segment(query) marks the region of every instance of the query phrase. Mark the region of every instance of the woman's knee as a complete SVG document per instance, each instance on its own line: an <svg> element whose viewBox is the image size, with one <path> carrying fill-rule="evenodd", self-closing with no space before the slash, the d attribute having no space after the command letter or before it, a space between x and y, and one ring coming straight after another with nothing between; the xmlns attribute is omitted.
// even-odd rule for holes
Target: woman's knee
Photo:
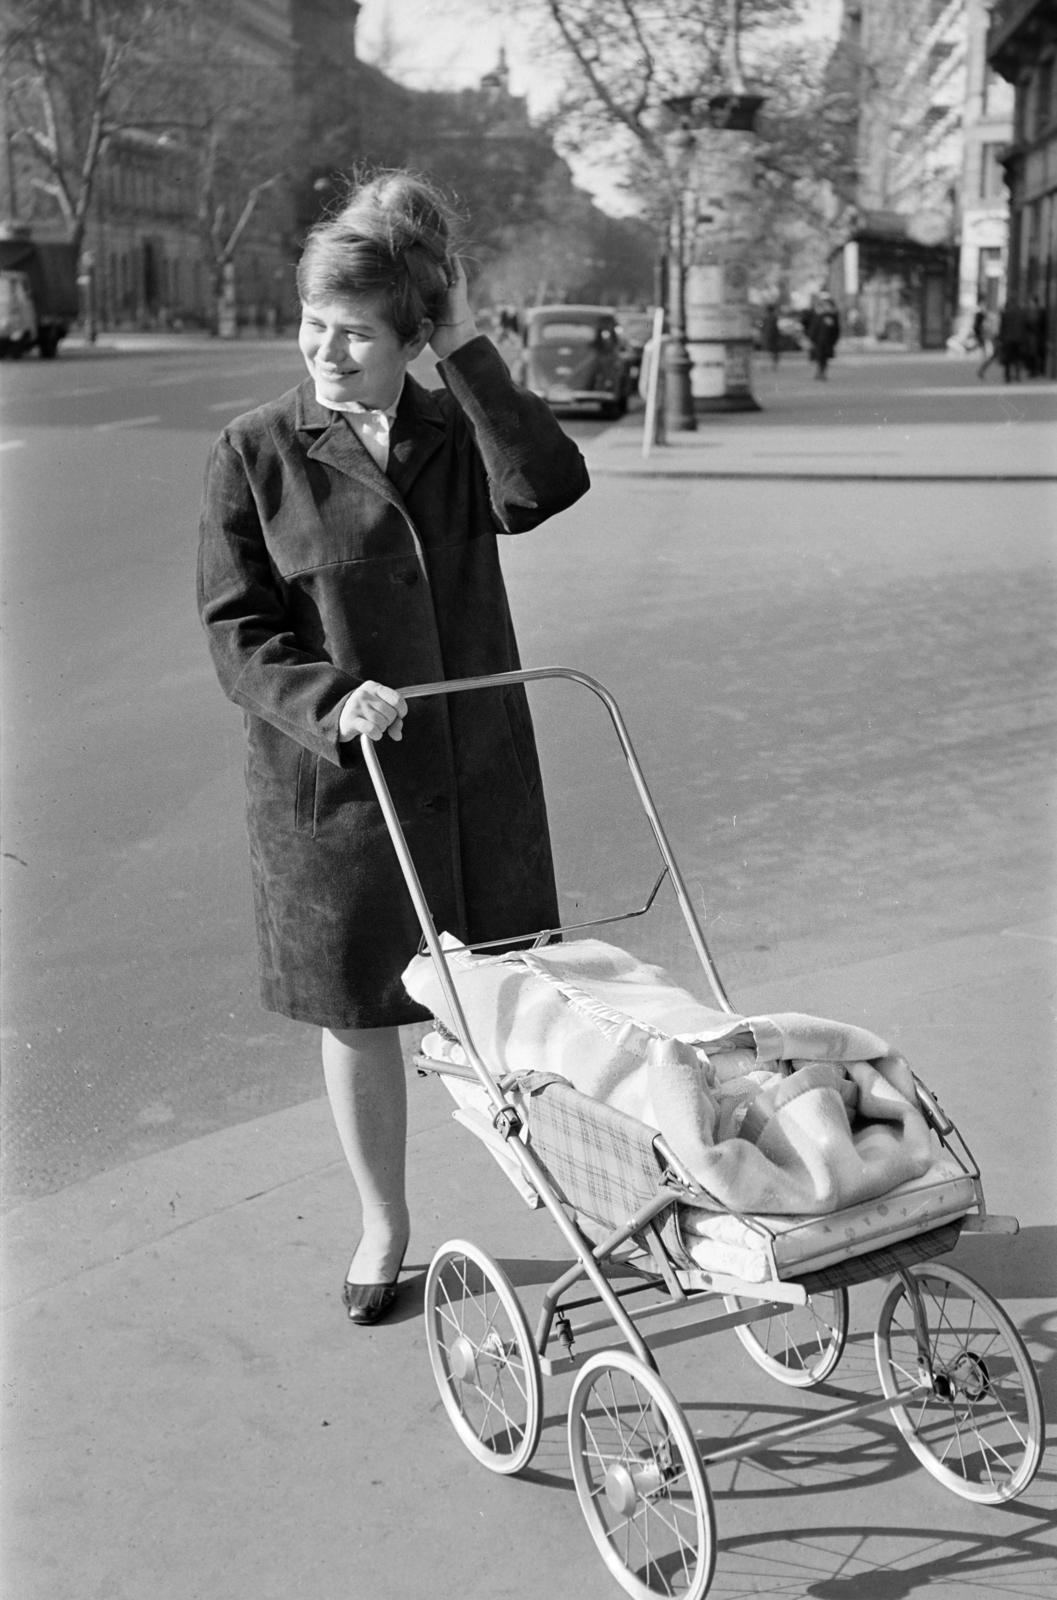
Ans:
<svg viewBox="0 0 1057 1600"><path fill-rule="evenodd" d="M324 1043L330 1038L349 1050L373 1052L390 1047L394 1040L398 1040L399 1032L398 1027L388 1027L368 1029L347 1028L343 1029L323 1027L322 1032Z"/></svg>

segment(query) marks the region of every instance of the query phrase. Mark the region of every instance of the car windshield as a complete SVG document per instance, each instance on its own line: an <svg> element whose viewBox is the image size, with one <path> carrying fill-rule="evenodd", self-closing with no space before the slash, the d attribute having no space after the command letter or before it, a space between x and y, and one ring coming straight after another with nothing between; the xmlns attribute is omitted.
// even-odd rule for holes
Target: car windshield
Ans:
<svg viewBox="0 0 1057 1600"><path fill-rule="evenodd" d="M600 330L597 324L579 321L549 321L530 324L528 341L530 345L557 343L592 345L598 337Z"/></svg>

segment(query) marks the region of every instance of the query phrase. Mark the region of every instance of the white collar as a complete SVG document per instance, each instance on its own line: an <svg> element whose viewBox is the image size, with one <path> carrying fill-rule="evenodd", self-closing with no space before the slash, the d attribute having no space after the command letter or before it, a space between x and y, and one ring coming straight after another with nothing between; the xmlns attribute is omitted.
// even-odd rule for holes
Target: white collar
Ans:
<svg viewBox="0 0 1057 1600"><path fill-rule="evenodd" d="M372 408L357 402L338 403L322 398L317 387L315 396L317 403L324 408L337 413L357 415L373 418L387 418L390 424L395 420L403 390L403 383L401 389L393 403L388 408Z"/></svg>

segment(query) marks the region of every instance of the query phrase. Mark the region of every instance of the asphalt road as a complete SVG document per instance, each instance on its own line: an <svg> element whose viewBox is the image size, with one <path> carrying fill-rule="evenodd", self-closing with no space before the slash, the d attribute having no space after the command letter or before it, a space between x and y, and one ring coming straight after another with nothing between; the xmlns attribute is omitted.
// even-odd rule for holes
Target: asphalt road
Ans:
<svg viewBox="0 0 1057 1600"><path fill-rule="evenodd" d="M601 476L583 504L504 553L524 662L576 665L609 683L621 701L735 1001L739 986L983 931L1045 939L1053 916L1054 498L1053 485L622 481ZM292 345L252 345L134 354L76 353L3 370L4 667L5 1189L8 1203L51 1192L99 1170L321 1094L315 1034L258 1008L241 792L242 720L216 687L192 603L197 506L207 445L227 418L296 381L300 361ZM976 383L971 362L846 359L821 386L794 357L759 378L765 413L723 420L732 429L872 423L882 430L943 422L958 430L969 462L981 430L1054 416L1055 388ZM640 903L654 877L647 838L589 706L548 685L534 698L569 921ZM621 937L686 975L688 967L669 904ZM588 449L598 422L569 421Z"/></svg>

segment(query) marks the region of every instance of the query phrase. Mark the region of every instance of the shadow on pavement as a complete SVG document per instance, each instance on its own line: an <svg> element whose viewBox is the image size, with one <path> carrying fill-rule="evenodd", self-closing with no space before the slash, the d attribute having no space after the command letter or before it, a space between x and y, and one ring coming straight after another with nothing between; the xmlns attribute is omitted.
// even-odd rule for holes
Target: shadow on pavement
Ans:
<svg viewBox="0 0 1057 1600"><path fill-rule="evenodd" d="M998 1300L1057 1297L1057 1225L1023 1227L1017 1235L965 1235L958 1243L954 1263L975 1278Z"/></svg>

